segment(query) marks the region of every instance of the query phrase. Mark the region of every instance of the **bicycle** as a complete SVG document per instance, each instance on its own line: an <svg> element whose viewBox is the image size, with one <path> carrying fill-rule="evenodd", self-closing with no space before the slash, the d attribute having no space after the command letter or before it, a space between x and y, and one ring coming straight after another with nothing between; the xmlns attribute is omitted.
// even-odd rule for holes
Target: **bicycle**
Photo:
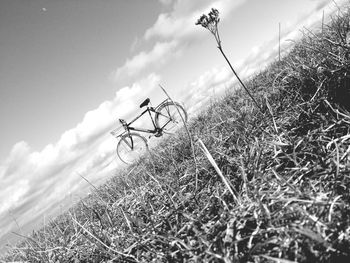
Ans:
<svg viewBox="0 0 350 263"><path fill-rule="evenodd" d="M187 120L187 113L183 107L178 102L174 102L167 99L165 100L155 107L152 107L149 98L141 103L140 108L147 107L144 111L131 121L128 123L123 119L119 119L120 122L124 130L120 135L116 135L119 128L111 132L111 134L120 139L116 147L117 155L121 161L127 164L131 164L140 156L149 151L147 139L138 132L148 133L160 138L164 134L170 134L174 132L184 124ZM147 129L131 126L133 123L146 113L148 113L151 119L153 125L153 129Z"/></svg>

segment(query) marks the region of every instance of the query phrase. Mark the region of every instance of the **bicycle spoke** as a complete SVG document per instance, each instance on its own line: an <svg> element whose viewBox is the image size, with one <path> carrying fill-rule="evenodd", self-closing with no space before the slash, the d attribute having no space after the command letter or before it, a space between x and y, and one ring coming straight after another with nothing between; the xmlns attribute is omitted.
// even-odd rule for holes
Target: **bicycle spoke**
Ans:
<svg viewBox="0 0 350 263"><path fill-rule="evenodd" d="M171 119L170 108L169 110L169 105L167 105L166 108L169 118Z"/></svg>

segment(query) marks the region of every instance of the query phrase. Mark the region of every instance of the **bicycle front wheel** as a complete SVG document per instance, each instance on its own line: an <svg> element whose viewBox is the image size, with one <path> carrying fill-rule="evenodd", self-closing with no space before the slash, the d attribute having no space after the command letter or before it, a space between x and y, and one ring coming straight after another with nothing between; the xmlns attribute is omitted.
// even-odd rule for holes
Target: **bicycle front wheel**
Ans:
<svg viewBox="0 0 350 263"><path fill-rule="evenodd" d="M187 122L187 114L185 110L179 103L175 102L166 102L159 107L156 114L155 119L156 126L161 129L166 133L173 133L178 129L184 126L184 122Z"/></svg>
<svg viewBox="0 0 350 263"><path fill-rule="evenodd" d="M121 138L117 146L117 154L120 160L125 163L127 164L131 164L148 151L148 147L147 140L142 136L136 133L132 133L128 134L124 134Z"/></svg>

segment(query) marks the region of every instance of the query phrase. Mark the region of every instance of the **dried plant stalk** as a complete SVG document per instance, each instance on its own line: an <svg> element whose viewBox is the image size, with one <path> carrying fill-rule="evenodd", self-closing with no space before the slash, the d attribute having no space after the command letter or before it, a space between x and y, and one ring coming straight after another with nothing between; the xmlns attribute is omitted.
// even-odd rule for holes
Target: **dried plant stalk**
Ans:
<svg viewBox="0 0 350 263"><path fill-rule="evenodd" d="M212 156L201 139L198 139L198 141L204 153L218 174L220 178L223 182L233 197L234 201L235 199L236 204L239 204L238 198L237 197L230 185L227 179L222 173Z"/></svg>
<svg viewBox="0 0 350 263"><path fill-rule="evenodd" d="M207 29L213 34L218 45L218 48L228 64L234 74L239 82L252 100L257 107L260 111L262 113L264 113L263 109L261 108L255 99L246 86L242 81L234 69L222 48L221 41L218 28L218 24L220 20L219 16L219 12L216 8L212 8L208 15L203 14L198 20L197 19L196 25L200 25L203 27Z"/></svg>

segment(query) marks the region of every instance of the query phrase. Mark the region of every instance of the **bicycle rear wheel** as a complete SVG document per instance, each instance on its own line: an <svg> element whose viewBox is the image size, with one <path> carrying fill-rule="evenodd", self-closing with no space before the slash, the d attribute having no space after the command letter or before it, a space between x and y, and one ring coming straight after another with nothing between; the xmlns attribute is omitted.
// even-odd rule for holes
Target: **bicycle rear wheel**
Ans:
<svg viewBox="0 0 350 263"><path fill-rule="evenodd" d="M178 129L184 126L184 122L183 121L187 122L187 113L185 110L179 103L175 102L167 102L159 106L156 113L155 120L156 126L161 129L166 133L173 133Z"/></svg>
<svg viewBox="0 0 350 263"><path fill-rule="evenodd" d="M117 154L120 160L125 163L128 164L134 163L133 162L148 151L148 147L147 140L142 136L136 133L132 133L128 134L124 134L118 143L117 148Z"/></svg>

